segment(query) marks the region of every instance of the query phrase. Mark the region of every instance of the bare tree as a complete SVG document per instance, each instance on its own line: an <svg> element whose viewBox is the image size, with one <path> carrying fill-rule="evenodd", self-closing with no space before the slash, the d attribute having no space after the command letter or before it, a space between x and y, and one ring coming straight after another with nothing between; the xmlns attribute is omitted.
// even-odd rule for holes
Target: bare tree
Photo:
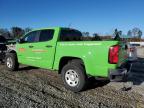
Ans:
<svg viewBox="0 0 144 108"><path fill-rule="evenodd" d="M97 41L98 41L102 40L99 35L100 34L94 33L93 36L92 40Z"/></svg>
<svg viewBox="0 0 144 108"><path fill-rule="evenodd" d="M12 27L11 30L14 38L19 38L24 34L24 30L22 28L18 27Z"/></svg>
<svg viewBox="0 0 144 108"><path fill-rule="evenodd" d="M122 35L122 31L118 31L118 29L115 29L114 33L115 37L114 40L120 40L120 36Z"/></svg>
<svg viewBox="0 0 144 108"><path fill-rule="evenodd" d="M127 34L129 37L132 37L132 31L130 29Z"/></svg>
<svg viewBox="0 0 144 108"><path fill-rule="evenodd" d="M1 35L7 39L11 38L10 32L6 29L1 28L0 31L0 35Z"/></svg>
<svg viewBox="0 0 144 108"><path fill-rule="evenodd" d="M89 37L89 32L83 32L83 34L82 32L83 36L87 37L88 35Z"/></svg>
<svg viewBox="0 0 144 108"><path fill-rule="evenodd" d="M138 38L140 38L141 40L142 34L143 34L141 30L138 32Z"/></svg>
<svg viewBox="0 0 144 108"><path fill-rule="evenodd" d="M29 27L26 27L24 30L25 33L27 33L31 31L33 29Z"/></svg>
<svg viewBox="0 0 144 108"><path fill-rule="evenodd" d="M136 38L141 38L142 34L142 31L138 28L136 27L132 29L132 36Z"/></svg>

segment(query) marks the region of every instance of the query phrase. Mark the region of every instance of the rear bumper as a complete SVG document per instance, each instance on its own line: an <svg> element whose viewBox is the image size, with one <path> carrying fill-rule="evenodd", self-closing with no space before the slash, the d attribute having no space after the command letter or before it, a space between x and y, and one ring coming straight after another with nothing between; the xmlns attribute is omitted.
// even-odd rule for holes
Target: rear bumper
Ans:
<svg viewBox="0 0 144 108"><path fill-rule="evenodd" d="M128 72L127 73L127 69L123 68L125 69L109 69L109 77L110 81L115 82L122 82L126 80Z"/></svg>

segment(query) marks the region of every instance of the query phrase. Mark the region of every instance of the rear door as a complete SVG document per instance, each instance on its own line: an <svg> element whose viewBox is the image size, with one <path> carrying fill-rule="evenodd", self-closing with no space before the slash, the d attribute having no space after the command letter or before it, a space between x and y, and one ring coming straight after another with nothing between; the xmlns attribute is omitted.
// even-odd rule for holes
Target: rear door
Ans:
<svg viewBox="0 0 144 108"><path fill-rule="evenodd" d="M55 54L55 44L53 43L53 39L55 31L54 29L43 29L45 30L40 30L39 42L38 40L38 42L33 44L33 48L32 51L35 56L35 65L42 68L46 68L50 69L52 68Z"/></svg>

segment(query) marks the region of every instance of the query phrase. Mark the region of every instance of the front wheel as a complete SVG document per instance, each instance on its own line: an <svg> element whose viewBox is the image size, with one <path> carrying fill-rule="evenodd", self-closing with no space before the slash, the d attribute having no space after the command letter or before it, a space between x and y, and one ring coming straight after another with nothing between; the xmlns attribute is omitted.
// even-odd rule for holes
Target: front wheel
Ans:
<svg viewBox="0 0 144 108"><path fill-rule="evenodd" d="M86 78L85 71L82 65L81 64L73 63L69 63L67 64L63 67L61 75L62 75L62 79L66 88L74 92L78 92L83 90L85 88L86 84Z"/></svg>
<svg viewBox="0 0 144 108"><path fill-rule="evenodd" d="M5 62L6 64L6 68L11 71L14 71L18 69L19 65L16 54L14 53L8 53L6 56L6 61Z"/></svg>

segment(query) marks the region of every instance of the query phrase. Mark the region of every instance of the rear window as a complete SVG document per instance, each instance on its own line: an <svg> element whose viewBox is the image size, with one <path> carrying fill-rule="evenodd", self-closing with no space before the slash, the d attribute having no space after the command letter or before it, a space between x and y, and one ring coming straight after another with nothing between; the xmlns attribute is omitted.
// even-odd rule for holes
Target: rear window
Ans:
<svg viewBox="0 0 144 108"><path fill-rule="evenodd" d="M70 29L62 29L60 35L59 41L100 41L101 39L99 37L85 36L79 31L78 30Z"/></svg>
<svg viewBox="0 0 144 108"><path fill-rule="evenodd" d="M68 29L63 29L62 31L61 29L60 37L60 41L81 41L82 33L76 30Z"/></svg>

